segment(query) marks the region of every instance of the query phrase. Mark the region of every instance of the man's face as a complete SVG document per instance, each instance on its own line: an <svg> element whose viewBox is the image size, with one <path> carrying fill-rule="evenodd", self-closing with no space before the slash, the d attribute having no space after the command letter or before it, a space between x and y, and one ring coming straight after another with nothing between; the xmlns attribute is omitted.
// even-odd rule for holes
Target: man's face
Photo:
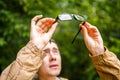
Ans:
<svg viewBox="0 0 120 80"><path fill-rule="evenodd" d="M43 62L39 70L39 75L42 76L56 76L60 74L61 68L61 58L59 50L57 46L54 42L50 42L52 43L48 43L44 49L43 48L43 52L47 55L46 56L43 60Z"/></svg>

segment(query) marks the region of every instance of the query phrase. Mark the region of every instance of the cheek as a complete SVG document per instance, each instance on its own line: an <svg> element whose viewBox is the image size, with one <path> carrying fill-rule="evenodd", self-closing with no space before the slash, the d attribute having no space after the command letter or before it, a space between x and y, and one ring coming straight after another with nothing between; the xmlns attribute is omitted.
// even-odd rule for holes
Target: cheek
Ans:
<svg viewBox="0 0 120 80"><path fill-rule="evenodd" d="M48 64L48 58L46 56L43 60L42 64L39 69L38 74L41 75L46 74L48 70L48 66L49 62Z"/></svg>
<svg viewBox="0 0 120 80"><path fill-rule="evenodd" d="M49 57L47 55L43 60L43 63L41 64L46 65L49 63Z"/></svg>
<svg viewBox="0 0 120 80"><path fill-rule="evenodd" d="M60 64L61 64L61 56L58 56L57 59Z"/></svg>
<svg viewBox="0 0 120 80"><path fill-rule="evenodd" d="M49 63L49 58L46 56L43 60L42 64L40 68L46 68Z"/></svg>

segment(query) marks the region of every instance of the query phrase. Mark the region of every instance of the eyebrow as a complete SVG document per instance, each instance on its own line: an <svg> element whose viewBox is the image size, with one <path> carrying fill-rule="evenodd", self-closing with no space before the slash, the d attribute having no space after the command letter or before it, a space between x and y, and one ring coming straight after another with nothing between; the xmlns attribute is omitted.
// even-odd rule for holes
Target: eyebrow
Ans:
<svg viewBox="0 0 120 80"><path fill-rule="evenodd" d="M59 49L55 47L51 48L53 49L59 50ZM43 51L50 49L50 48L45 48L47 49L43 49Z"/></svg>
<svg viewBox="0 0 120 80"><path fill-rule="evenodd" d="M55 50L60 50L58 48L54 47L52 48Z"/></svg>

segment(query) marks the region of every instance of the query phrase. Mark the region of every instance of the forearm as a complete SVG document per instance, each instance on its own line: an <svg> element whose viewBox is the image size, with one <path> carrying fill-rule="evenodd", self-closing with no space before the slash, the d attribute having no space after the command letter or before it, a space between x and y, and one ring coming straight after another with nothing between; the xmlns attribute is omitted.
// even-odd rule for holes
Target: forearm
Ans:
<svg viewBox="0 0 120 80"><path fill-rule="evenodd" d="M46 55L42 54L41 50L40 50L31 42L28 43L28 44L19 51L16 59L12 64L9 65L11 66L7 66L9 67L5 69L1 75L1 76L0 80L15 80L13 79L18 80L31 80L34 76L36 72L37 72L39 68L42 63L42 61L45 56Z"/></svg>
<svg viewBox="0 0 120 80"><path fill-rule="evenodd" d="M93 64L95 67L98 73L102 80L119 80L120 78L120 62L115 54L109 51L108 50L107 48L106 51L100 55L96 56L91 56L91 57Z"/></svg>

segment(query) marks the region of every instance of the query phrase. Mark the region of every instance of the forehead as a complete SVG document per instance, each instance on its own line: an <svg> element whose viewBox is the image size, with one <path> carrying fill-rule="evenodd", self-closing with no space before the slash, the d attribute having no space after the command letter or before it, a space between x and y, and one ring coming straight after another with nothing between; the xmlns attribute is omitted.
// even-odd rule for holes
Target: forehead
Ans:
<svg viewBox="0 0 120 80"><path fill-rule="evenodd" d="M54 48L52 47L57 48L58 48L57 44L53 42L49 42L44 48L45 49L50 48Z"/></svg>

